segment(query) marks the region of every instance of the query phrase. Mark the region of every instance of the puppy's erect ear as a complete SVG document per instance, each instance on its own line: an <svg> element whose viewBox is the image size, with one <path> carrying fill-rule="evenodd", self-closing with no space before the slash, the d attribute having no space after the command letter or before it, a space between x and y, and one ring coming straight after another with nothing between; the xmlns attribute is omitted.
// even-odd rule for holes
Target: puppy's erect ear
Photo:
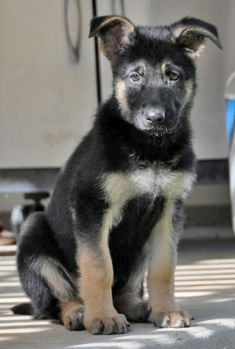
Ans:
<svg viewBox="0 0 235 349"><path fill-rule="evenodd" d="M96 35L101 39L101 49L105 56L112 62L114 62L118 54L122 53L126 48L134 42L135 28L133 24L130 20L123 16L104 16L100 17L96 17L91 20L90 27L90 32L89 37Z"/></svg>
<svg viewBox="0 0 235 349"><path fill-rule="evenodd" d="M206 39L210 39L218 47L222 49L222 46L219 39L217 30L215 26L211 24L196 18L186 17L181 20L182 21L177 22L172 25L172 29L177 45L186 51L188 56L194 59L194 58L199 57L206 45Z"/></svg>

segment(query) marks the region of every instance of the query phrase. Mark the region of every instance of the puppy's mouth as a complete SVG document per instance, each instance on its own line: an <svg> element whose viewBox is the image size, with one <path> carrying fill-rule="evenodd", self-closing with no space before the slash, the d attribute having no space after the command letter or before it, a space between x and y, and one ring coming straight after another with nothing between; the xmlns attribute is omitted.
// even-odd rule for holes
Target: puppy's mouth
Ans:
<svg viewBox="0 0 235 349"><path fill-rule="evenodd" d="M174 133L177 127L176 126L178 125L168 125L168 123L163 123L157 122L151 125L148 125L145 118L140 114L136 114L138 115L134 116L131 122L136 128L140 130L147 135L151 136L152 137L162 137L165 135L169 134Z"/></svg>
<svg viewBox="0 0 235 349"><path fill-rule="evenodd" d="M147 133L152 136L161 137L165 135L169 132L168 128L164 126L160 126L156 127L147 129L146 130Z"/></svg>
<svg viewBox="0 0 235 349"><path fill-rule="evenodd" d="M158 125L154 127L150 128L146 128L145 132L154 137L161 137L165 135L171 135L175 133L179 128L179 122L177 122L177 123L171 126L168 125L168 127L165 125Z"/></svg>

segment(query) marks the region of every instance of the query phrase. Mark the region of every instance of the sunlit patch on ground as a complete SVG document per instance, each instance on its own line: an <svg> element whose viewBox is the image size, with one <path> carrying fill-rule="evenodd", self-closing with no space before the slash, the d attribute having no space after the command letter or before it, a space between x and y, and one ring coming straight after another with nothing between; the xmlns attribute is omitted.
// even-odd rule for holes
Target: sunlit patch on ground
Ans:
<svg viewBox="0 0 235 349"><path fill-rule="evenodd" d="M150 324L132 324L131 332L125 335L102 337L104 336L92 336L85 331L79 332L68 332L63 327L44 320L32 320L30 316L13 315L9 309L14 305L21 302L26 302L27 298L22 291L16 271L14 256L0 256L0 346L5 349L58 348L134 348L143 349L150 348L159 349L168 347L198 349L202 340L207 342L207 348L216 349L233 349L235 341L235 244L232 240L229 244L198 245L194 241L193 246L183 246L176 273L176 294L180 304L190 312L194 317L193 327L185 329L156 329Z"/></svg>

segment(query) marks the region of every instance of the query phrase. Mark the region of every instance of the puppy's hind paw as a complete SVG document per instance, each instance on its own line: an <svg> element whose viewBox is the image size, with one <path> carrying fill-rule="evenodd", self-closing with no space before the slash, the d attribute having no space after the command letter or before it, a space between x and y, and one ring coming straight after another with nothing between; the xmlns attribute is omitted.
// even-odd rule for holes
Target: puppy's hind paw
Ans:
<svg viewBox="0 0 235 349"><path fill-rule="evenodd" d="M67 329L71 331L76 331L83 330L85 329L84 324L84 307L81 305L75 305L71 307L66 311L64 311L62 315L61 320L65 327Z"/></svg>

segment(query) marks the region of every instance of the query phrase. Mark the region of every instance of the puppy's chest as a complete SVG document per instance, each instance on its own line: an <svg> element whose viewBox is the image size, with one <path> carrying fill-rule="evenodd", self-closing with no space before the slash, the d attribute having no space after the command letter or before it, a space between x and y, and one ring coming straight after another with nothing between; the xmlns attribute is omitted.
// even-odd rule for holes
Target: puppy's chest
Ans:
<svg viewBox="0 0 235 349"><path fill-rule="evenodd" d="M136 197L147 195L153 198L153 200L158 196L162 196L168 199L173 199L185 197L191 188L194 178L193 174L189 172L172 171L168 169L151 167L144 169L140 169L128 172L106 174L104 182L104 187L108 201L113 205L117 205L121 207L129 200Z"/></svg>

